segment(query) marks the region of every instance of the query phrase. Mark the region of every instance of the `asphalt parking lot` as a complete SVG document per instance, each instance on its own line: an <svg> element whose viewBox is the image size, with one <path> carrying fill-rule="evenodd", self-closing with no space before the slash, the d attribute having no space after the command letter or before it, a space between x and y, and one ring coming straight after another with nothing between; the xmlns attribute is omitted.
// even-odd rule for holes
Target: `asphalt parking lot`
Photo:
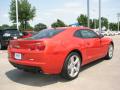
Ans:
<svg viewBox="0 0 120 90"><path fill-rule="evenodd" d="M69 90L120 90L120 52L120 36L112 36L113 40L114 40L115 46L114 56L112 60L99 60L83 67L78 78L72 81L67 81L63 79L58 75L46 75L31 73L21 71L16 69L11 65L9 63L7 57L7 51L5 50L1 50L0 53L0 90L66 90L64 89Z"/></svg>

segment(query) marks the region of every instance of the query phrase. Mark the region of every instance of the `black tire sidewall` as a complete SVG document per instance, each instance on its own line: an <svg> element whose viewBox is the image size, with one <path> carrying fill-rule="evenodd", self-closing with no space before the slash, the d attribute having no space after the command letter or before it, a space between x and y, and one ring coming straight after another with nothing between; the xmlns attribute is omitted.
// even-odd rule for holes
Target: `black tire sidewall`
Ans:
<svg viewBox="0 0 120 90"><path fill-rule="evenodd" d="M2 43L0 41L1 48L0 46L0 50L2 50Z"/></svg>

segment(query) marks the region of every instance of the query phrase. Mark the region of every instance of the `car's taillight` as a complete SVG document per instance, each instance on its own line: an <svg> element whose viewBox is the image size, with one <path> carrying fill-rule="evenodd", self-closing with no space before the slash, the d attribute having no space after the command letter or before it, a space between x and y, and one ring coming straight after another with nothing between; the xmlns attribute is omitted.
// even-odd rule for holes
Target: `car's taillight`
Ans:
<svg viewBox="0 0 120 90"><path fill-rule="evenodd" d="M30 47L30 50L44 50L45 48L45 44L42 42L38 43L36 43Z"/></svg>

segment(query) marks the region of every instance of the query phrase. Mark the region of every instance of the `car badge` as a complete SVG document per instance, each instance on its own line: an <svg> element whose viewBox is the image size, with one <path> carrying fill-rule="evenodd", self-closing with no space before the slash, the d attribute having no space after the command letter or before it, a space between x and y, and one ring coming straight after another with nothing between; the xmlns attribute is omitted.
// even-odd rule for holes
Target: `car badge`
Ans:
<svg viewBox="0 0 120 90"><path fill-rule="evenodd" d="M20 48L20 46L18 45L16 45L15 48Z"/></svg>

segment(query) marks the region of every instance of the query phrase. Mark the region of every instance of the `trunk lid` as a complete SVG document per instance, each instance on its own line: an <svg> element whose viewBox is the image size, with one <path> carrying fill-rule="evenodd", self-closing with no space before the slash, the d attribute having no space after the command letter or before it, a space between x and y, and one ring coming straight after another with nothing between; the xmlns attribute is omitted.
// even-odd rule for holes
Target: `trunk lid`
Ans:
<svg viewBox="0 0 120 90"><path fill-rule="evenodd" d="M39 45L43 44L43 40L26 40L20 39L22 40L11 40L10 42L10 46L11 48L22 49L29 49L35 46L35 45Z"/></svg>

